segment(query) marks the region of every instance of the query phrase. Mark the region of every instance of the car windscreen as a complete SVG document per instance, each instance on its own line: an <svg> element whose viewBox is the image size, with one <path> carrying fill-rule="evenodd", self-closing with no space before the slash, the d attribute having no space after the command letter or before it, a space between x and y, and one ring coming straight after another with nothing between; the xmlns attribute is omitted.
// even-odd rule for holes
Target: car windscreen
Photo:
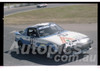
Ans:
<svg viewBox="0 0 100 71"><path fill-rule="evenodd" d="M62 31L64 30L59 26L54 24L52 25L42 26L38 28L39 30L39 36L42 37L51 35Z"/></svg>

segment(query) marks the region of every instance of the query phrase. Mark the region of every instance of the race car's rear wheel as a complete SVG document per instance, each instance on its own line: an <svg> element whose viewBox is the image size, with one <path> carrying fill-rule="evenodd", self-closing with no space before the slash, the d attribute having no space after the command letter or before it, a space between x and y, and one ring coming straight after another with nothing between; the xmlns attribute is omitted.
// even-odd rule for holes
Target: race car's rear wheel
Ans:
<svg viewBox="0 0 100 71"><path fill-rule="evenodd" d="M18 45L20 49L21 48L23 44L22 43L21 41L18 41Z"/></svg>
<svg viewBox="0 0 100 71"><path fill-rule="evenodd" d="M21 41L18 41L18 47L19 53L21 53L21 49L23 44L22 43Z"/></svg>

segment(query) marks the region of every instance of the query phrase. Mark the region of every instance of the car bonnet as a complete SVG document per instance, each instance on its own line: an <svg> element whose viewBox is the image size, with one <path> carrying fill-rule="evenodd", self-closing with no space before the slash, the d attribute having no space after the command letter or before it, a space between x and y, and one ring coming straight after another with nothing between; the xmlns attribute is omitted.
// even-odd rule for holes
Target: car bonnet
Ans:
<svg viewBox="0 0 100 71"><path fill-rule="evenodd" d="M87 37L86 35L76 32L70 31L66 31L62 32L58 34L54 34L49 36L43 37L41 39L46 41L54 43L58 45L64 44L64 43L75 40L80 39Z"/></svg>

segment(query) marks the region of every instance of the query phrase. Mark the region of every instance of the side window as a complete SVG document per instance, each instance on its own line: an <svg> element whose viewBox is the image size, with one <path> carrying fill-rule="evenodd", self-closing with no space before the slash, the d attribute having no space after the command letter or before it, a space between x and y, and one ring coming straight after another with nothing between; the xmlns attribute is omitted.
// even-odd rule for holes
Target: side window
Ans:
<svg viewBox="0 0 100 71"><path fill-rule="evenodd" d="M32 36L33 29L29 28L27 31L27 36Z"/></svg>
<svg viewBox="0 0 100 71"><path fill-rule="evenodd" d="M28 28L27 32L27 36L39 37L38 36L37 29L35 28Z"/></svg>

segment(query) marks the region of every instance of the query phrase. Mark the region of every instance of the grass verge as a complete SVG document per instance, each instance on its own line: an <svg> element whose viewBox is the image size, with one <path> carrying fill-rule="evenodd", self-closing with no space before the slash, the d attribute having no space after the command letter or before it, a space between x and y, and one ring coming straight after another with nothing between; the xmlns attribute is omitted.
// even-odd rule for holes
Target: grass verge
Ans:
<svg viewBox="0 0 100 71"><path fill-rule="evenodd" d="M49 22L62 23L67 23L65 24L70 23L97 23L97 4L82 4L84 5L79 5L65 6L61 7L49 8L43 8L36 10L26 12L18 13L12 15L6 16L4 18L4 24L33 24L45 22Z"/></svg>

